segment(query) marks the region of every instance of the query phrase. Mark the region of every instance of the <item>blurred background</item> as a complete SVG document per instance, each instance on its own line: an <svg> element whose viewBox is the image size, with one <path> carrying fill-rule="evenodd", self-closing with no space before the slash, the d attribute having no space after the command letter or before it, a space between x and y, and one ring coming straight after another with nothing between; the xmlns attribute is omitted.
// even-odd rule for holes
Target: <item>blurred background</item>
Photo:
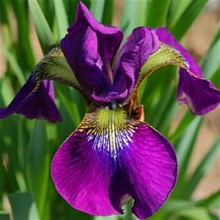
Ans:
<svg viewBox="0 0 220 220"><path fill-rule="evenodd" d="M137 219L130 213L131 201L125 208L124 216L95 217L84 214L71 208L58 194L55 190L50 175L50 163L55 152L61 144L77 126L86 112L86 104L78 92L65 86L55 83L56 100L64 121L54 124L40 120L30 120L21 115L14 115L0 121L0 220L11 219L20 220L31 219L62 219L85 220L89 219L100 220L123 220ZM140 96L140 103L144 104L146 121L166 136L172 143L176 149L180 167L177 185L171 196L159 212L150 218L156 220L177 219L214 220L220 218L220 142L219 138L220 130L220 107L203 117L191 115L186 106L179 106L176 100L176 88L178 80L177 68L172 66L159 69L144 83ZM200 63L205 77L211 79L220 90L220 0L214 0L113 0L85 0L84 2L98 20L105 24L118 26L123 30L125 39L136 26L146 25L151 27L166 26L194 57ZM77 0L0 0L0 106L3 107L9 104L17 92L25 82L37 63L49 50L52 45L59 43L60 39L65 36L66 29L74 20Z"/></svg>

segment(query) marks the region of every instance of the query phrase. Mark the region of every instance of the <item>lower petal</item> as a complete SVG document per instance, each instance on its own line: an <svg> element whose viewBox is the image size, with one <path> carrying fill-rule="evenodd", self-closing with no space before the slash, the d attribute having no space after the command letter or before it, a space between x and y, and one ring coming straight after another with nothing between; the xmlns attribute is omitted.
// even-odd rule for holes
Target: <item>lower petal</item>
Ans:
<svg viewBox="0 0 220 220"><path fill-rule="evenodd" d="M180 77L178 87L178 100L180 104L186 103L194 114L200 115L205 114L214 109L219 105L220 101L220 91L215 88L212 82L206 79L197 77L191 74L182 68L180 71Z"/></svg>
<svg viewBox="0 0 220 220"><path fill-rule="evenodd" d="M142 219L150 216L157 211L167 198L175 185L177 174L177 163L175 153L170 143L161 135L156 131L144 123L132 119L128 119L124 110L115 110L99 109L94 112L88 113L79 127L63 144L56 153L52 162L52 177L58 192L75 208L81 211L94 215L101 215L103 216L122 213L122 205L126 203L133 197L135 201L133 209L134 214Z"/></svg>
<svg viewBox="0 0 220 220"><path fill-rule="evenodd" d="M126 149L123 156L124 158L124 164L128 177L130 181L131 189L131 194L135 201L134 205L132 210L135 215L141 219L144 219L154 214L163 204L167 198L170 194L175 185L177 176L177 162L176 155L172 146L161 134L149 126L144 123L140 123L137 127L136 131L133 137L133 142L130 147Z"/></svg>
<svg viewBox="0 0 220 220"><path fill-rule="evenodd" d="M111 158L103 152L97 151L93 149L92 144L88 139L87 133L85 132L76 131L66 140L56 153L53 159L51 174L57 190L72 207L89 214L105 216L119 213L112 205L109 198L108 193L112 169L111 168Z"/></svg>

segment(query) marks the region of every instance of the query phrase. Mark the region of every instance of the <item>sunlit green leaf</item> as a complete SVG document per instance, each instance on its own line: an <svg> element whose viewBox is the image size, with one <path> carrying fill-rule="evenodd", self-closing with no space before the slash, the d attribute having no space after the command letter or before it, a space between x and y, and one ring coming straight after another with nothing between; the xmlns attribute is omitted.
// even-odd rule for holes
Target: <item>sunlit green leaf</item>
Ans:
<svg viewBox="0 0 220 220"><path fill-rule="evenodd" d="M38 0L28 0L29 5L32 17L37 34L43 50L47 52L49 47L53 45L54 45L54 41L53 36L50 29L48 24L40 7L37 1Z"/></svg>
<svg viewBox="0 0 220 220"><path fill-rule="evenodd" d="M186 190L184 193L183 197L185 198L189 198L192 194L196 188L200 181L203 177L209 170L213 164L219 156L220 140L219 138L204 157L194 172L192 176L189 180L187 184L188 185Z"/></svg>
<svg viewBox="0 0 220 220"><path fill-rule="evenodd" d="M3 220L10 220L10 217L9 213L3 212L5 211L0 211L0 219Z"/></svg>
<svg viewBox="0 0 220 220"><path fill-rule="evenodd" d="M39 218L36 207L36 204L35 204L31 195L29 192L24 193L20 193L19 192L9 195L9 199L11 206L14 219L15 220L38 220Z"/></svg>
<svg viewBox="0 0 220 220"><path fill-rule="evenodd" d="M166 20L166 17L168 8L170 1L171 0L163 0L159 2L154 0L150 0L148 1L147 14L146 25L152 27L154 27L163 26Z"/></svg>
<svg viewBox="0 0 220 220"><path fill-rule="evenodd" d="M172 34L179 40L181 39L192 24L193 22L202 10L206 4L208 0L200 0L198 1L192 1L185 10L179 18L175 24L175 25L169 28Z"/></svg>
<svg viewBox="0 0 220 220"><path fill-rule="evenodd" d="M59 0L61 1L56 1L54 4L55 8L55 12L57 24L58 27L59 39L63 38L67 32L68 24L67 14L66 13L63 0Z"/></svg>
<svg viewBox="0 0 220 220"><path fill-rule="evenodd" d="M31 138L30 138L27 164L27 169L28 185L30 190L33 194L33 196L36 202L39 213L40 216L44 215L43 214L48 187L49 173L50 162L49 147L47 141L46 129L45 125L46 121L37 120L35 123L34 129Z"/></svg>

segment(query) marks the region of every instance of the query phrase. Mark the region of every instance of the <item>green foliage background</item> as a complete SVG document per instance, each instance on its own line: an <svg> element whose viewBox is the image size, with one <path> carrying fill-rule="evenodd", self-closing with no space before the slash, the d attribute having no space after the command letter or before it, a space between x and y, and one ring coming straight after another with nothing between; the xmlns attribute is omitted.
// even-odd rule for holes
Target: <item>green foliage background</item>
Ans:
<svg viewBox="0 0 220 220"><path fill-rule="evenodd" d="M55 190L50 175L50 163L53 156L58 147L79 124L86 111L86 105L80 94L72 89L59 84L55 84L57 103L63 116L63 122L53 124L40 120L29 120L19 115L14 115L0 121L0 220L10 219L4 202L8 197L14 220L38 219L45 220L53 219L94 220L106 219L111 220L130 220L135 218L130 211L131 203L126 206L124 216L98 217L90 216L73 209L61 198ZM216 160L219 154L220 141L218 138L192 174L186 175L188 167L203 118L199 116L195 117L187 111L179 122L175 131L171 133L171 125L179 109L176 99L177 69L173 67L166 67L151 76L142 87L140 103L144 104L148 122L166 136L176 148L179 162L179 178L175 189L171 196L157 214L150 218L151 220L170 219L192 219L211 220L219 219L213 210L220 210L220 190L203 199L196 201L192 200L192 195L205 175ZM52 45L59 42L65 35L67 27L73 22L77 4L77 0L0 0L0 9L1 35L3 40L1 44L0 51L7 59L5 75L0 80L0 107L6 106L12 99L28 77L36 65L36 59L34 54L35 42L31 41L31 24L34 24L43 53L47 53ZM153 27L166 26L180 41L209 0L123 0L123 12L119 22L126 38L135 26L145 25ZM220 27L207 53L201 62L205 77L212 79L215 85L220 89L220 68L219 64L220 56ZM89 7L91 11L100 22L111 25L115 15L115 6L116 0L84 0L83 2Z"/></svg>

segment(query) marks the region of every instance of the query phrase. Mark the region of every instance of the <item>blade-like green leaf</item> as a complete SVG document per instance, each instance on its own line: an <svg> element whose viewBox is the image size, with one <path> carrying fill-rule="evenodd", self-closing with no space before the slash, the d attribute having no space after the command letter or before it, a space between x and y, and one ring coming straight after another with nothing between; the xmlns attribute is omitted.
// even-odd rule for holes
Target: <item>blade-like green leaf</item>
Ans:
<svg viewBox="0 0 220 220"><path fill-rule="evenodd" d="M149 0L148 2L147 13L147 17L146 26L154 27L163 26L166 20L165 20L167 13L168 8L170 1L171 0L163 0L159 2L154 0Z"/></svg>
<svg viewBox="0 0 220 220"><path fill-rule="evenodd" d="M208 0L200 0L198 1L192 1L190 5L185 9L184 13L180 16L178 20L175 24L174 26L169 28L172 34L179 40L182 38L193 22L202 10L206 4Z"/></svg>
<svg viewBox="0 0 220 220"><path fill-rule="evenodd" d="M206 57L202 65L202 69L204 74L207 78L211 78L212 76L215 72L218 67L219 69L220 63L220 38L213 46L209 51L209 52Z"/></svg>
<svg viewBox="0 0 220 220"><path fill-rule="evenodd" d="M72 124L73 122L75 126L78 126L81 121L81 117L80 117L78 109L76 103L74 101L74 97L72 97L71 93L71 89L63 86L61 85L59 85L57 91L59 97L63 103L66 109L69 114L69 115L72 120Z"/></svg>
<svg viewBox="0 0 220 220"><path fill-rule="evenodd" d="M34 67L35 63L34 54L33 55L33 50L30 39L30 27L28 18L30 18L27 15L27 5L28 7L27 1L17 0L13 0L13 2L11 5L14 11L14 14L18 22L15 24L17 24L18 32L17 30L19 46L17 49L18 56L17 59L21 60L22 63L25 63L25 66L28 66L30 70L31 69ZM26 54L26 56L19 56L24 53Z"/></svg>
<svg viewBox="0 0 220 220"><path fill-rule="evenodd" d="M167 22L167 26L169 29L173 27L184 12L186 9L190 4L193 0L182 0L184 1L178 0L171 0L170 2L169 13L168 11Z"/></svg>
<svg viewBox="0 0 220 220"><path fill-rule="evenodd" d="M23 85L25 83L25 79L22 71L18 63L17 64L17 60L15 56L8 50L2 48L1 50L0 48L0 52L4 52L3 53L7 59L14 73L17 77L20 84Z"/></svg>
<svg viewBox="0 0 220 220"><path fill-rule="evenodd" d="M54 2L55 8L55 12L57 24L58 28L59 40L64 37L67 32L68 24L67 14L66 13L63 0L58 1Z"/></svg>
<svg viewBox="0 0 220 220"><path fill-rule="evenodd" d="M220 73L220 67L217 69L216 70L214 74L213 73L211 80L219 90L220 88L220 83L219 79Z"/></svg>
<svg viewBox="0 0 220 220"><path fill-rule="evenodd" d="M8 8L9 9L7 2L7 0L3 0L1 1L0 2L0 9L1 7L0 20L1 24L6 24L10 27L11 26L9 16L8 10L9 12Z"/></svg>
<svg viewBox="0 0 220 220"><path fill-rule="evenodd" d="M176 211L176 213L175 214L190 220L195 220L199 219L206 220L212 220L212 219L209 214L208 210L205 208L195 207L191 207L193 208L188 208L184 210L180 210Z"/></svg>
<svg viewBox="0 0 220 220"><path fill-rule="evenodd" d="M168 212L174 212L187 209L190 208L195 207L195 202L191 201L182 200L178 199L170 199L170 200L166 202L162 208L163 209L167 211Z"/></svg>
<svg viewBox="0 0 220 220"><path fill-rule="evenodd" d="M24 192L26 193L16 193L9 195L9 199L11 206L14 220L38 220L39 218L36 207L36 205L33 200L31 194L28 192Z"/></svg>
<svg viewBox="0 0 220 220"><path fill-rule="evenodd" d="M197 206L200 206L209 207L216 203L217 205L218 203L218 207L215 207L219 209L220 209L220 190L217 190L216 192L212 194L208 197L203 199L196 202Z"/></svg>
<svg viewBox="0 0 220 220"><path fill-rule="evenodd" d="M178 161L179 163L180 169L186 169L188 165L190 157L192 154L193 147L195 143L198 133L200 126L202 122L202 117L197 117L194 121L190 123L189 127L187 129L181 137L180 141L176 144L175 145L178 157ZM179 172L181 173L181 171ZM181 176L183 175L179 175Z"/></svg>
<svg viewBox="0 0 220 220"><path fill-rule="evenodd" d="M0 211L0 220L10 220L10 216L9 213L3 212L5 211Z"/></svg>
<svg viewBox="0 0 220 220"><path fill-rule="evenodd" d="M102 19L102 23L107 25L111 25L112 23L113 14L114 10L114 6L115 0L107 0L107 1L105 0L104 12L103 13Z"/></svg>
<svg viewBox="0 0 220 220"><path fill-rule="evenodd" d="M95 0L91 1L91 3L90 10L91 12L99 22L101 22L103 17L104 8L105 4L105 0Z"/></svg>
<svg viewBox="0 0 220 220"><path fill-rule="evenodd" d="M40 218L41 217L43 216L45 202L47 194L49 176L50 162L49 147L47 143L47 137L46 132L45 121L39 120L38 119L35 123L34 129L31 138L30 137L28 156L27 169L28 185L30 190L33 194L34 199L36 202L38 209Z"/></svg>
<svg viewBox="0 0 220 220"><path fill-rule="evenodd" d="M192 194L196 188L203 176L208 172L210 168L219 156L220 142L220 138L219 138L202 160L193 174L189 180L187 184L187 186L183 195L184 198L190 198Z"/></svg>
<svg viewBox="0 0 220 220"><path fill-rule="evenodd" d="M182 133L187 127L195 118L195 115L192 115L188 110L183 117L181 121L176 129L174 133L169 136L169 140L173 143L179 138Z"/></svg>
<svg viewBox="0 0 220 220"><path fill-rule="evenodd" d="M124 35L124 39L126 39L128 36L132 31L132 30L138 26L145 25L146 19L143 18L146 18L142 16L146 14L147 1L137 1L125 0L123 6L123 11L120 24L121 28L123 31Z"/></svg>
<svg viewBox="0 0 220 220"><path fill-rule="evenodd" d="M45 54L48 50L48 48L54 45L54 41L53 36L50 29L48 24L40 7L37 1L38 0L28 0L29 5L32 17L37 34L42 48Z"/></svg>
<svg viewBox="0 0 220 220"><path fill-rule="evenodd" d="M179 169L179 176L177 184L172 195L172 197L178 198L182 193L183 195L183 190L185 182L185 178L187 170L192 154L194 147L195 142L197 138L200 126L202 122L202 117L197 117L194 121L190 123L189 127L187 129L181 137L181 139L175 144L174 145L176 149L178 157Z"/></svg>

